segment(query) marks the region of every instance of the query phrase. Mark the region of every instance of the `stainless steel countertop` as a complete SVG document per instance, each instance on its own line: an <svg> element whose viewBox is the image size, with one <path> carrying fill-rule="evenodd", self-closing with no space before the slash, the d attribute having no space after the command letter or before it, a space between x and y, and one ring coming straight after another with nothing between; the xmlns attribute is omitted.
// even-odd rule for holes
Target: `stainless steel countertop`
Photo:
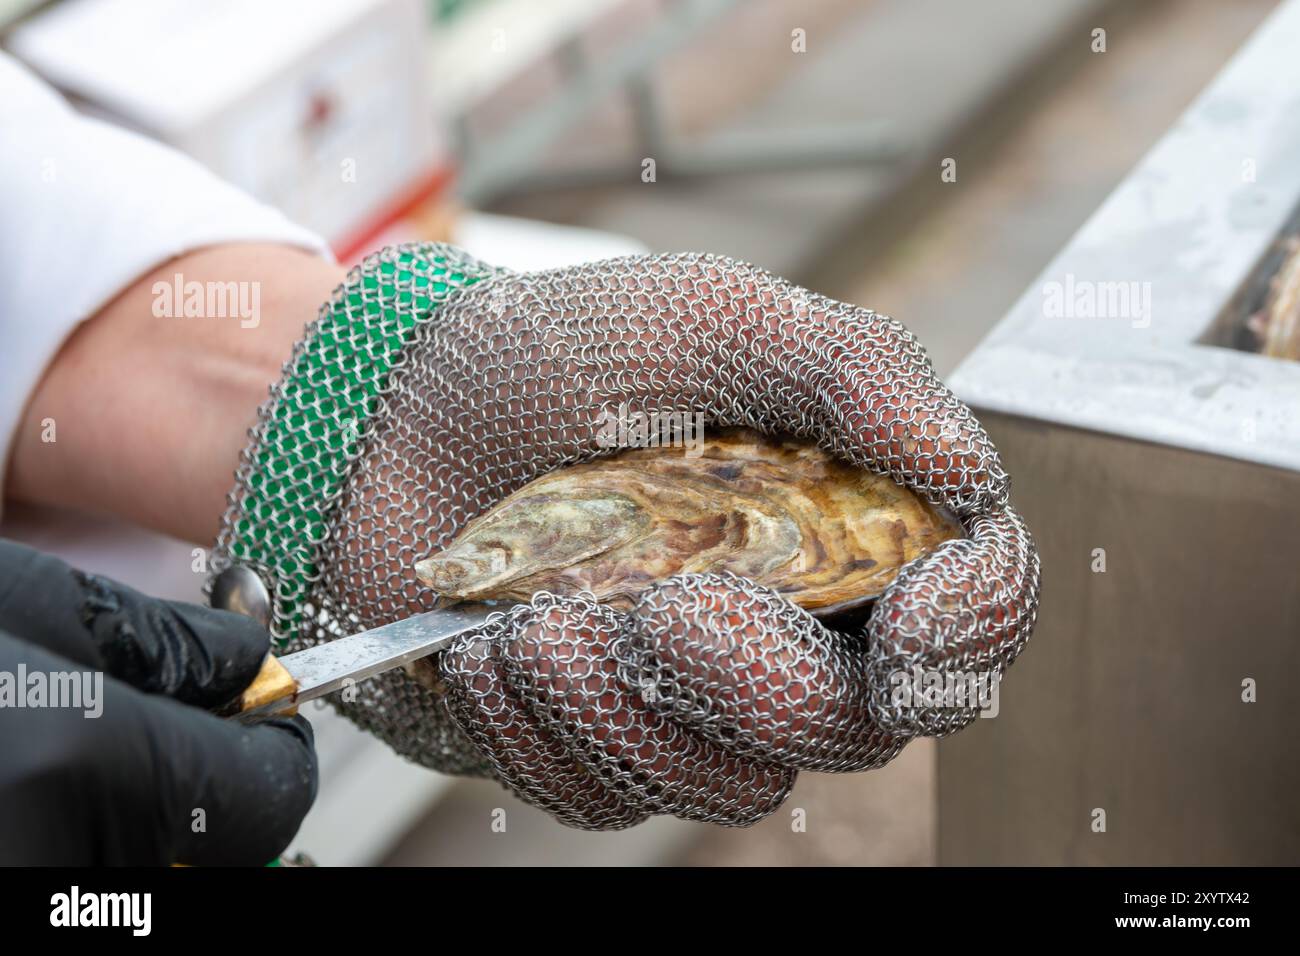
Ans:
<svg viewBox="0 0 1300 956"><path fill-rule="evenodd" d="M1300 364L1199 343L1300 205L1300 0L1291 0L1273 14L1162 139L1086 223L949 380L955 392L976 407L1300 470ZM1068 291L1105 292L1107 283L1131 283L1135 306L1115 314L1062 317L1056 307Z"/></svg>

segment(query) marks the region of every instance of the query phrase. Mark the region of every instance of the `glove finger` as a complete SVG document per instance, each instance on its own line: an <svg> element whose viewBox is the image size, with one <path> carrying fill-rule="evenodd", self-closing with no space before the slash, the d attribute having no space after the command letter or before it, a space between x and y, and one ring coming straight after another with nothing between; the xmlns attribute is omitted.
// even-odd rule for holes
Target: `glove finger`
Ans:
<svg viewBox="0 0 1300 956"><path fill-rule="evenodd" d="M0 628L78 664L104 671L142 691L166 695L197 707L214 708L230 701L250 683L259 670L269 648L269 635L255 622L240 615L186 603L157 600L111 580L75 570L57 558L11 542L0 542Z"/></svg>
<svg viewBox="0 0 1300 956"><path fill-rule="evenodd" d="M924 348L907 328L887 316L808 292L752 266L740 265L730 275L709 272L737 316L735 347L720 349L721 355L742 363L742 390L771 420L753 420L752 424L787 431L793 421L812 423L795 430L810 434L843 457L888 473L896 480L963 514L1006 502L1008 479L993 444L968 407L937 379Z"/></svg>
<svg viewBox="0 0 1300 956"><path fill-rule="evenodd" d="M440 320L411 359L440 385L431 391L394 396L393 418L408 421L406 441L427 458L418 473L437 474L441 466L465 469L470 515L555 463L600 450L610 409L686 409L717 425L746 425L813 438L859 464L881 471L964 514L1005 503L1008 481L995 449L971 411L937 379L923 347L903 325L885 316L808 292L749 264L708 255L688 254L634 257L539 273L501 277L463 291L443 308ZM525 368L529 377L527 392L511 377ZM435 435L430 421L457 424ZM455 511L432 509L448 521Z"/></svg>
<svg viewBox="0 0 1300 956"><path fill-rule="evenodd" d="M815 387L825 410L828 432L822 436L839 454L887 471L895 480L963 515L1005 502L1009 481L995 448L969 408L936 378L921 346L907 329L892 319L839 304L836 337L827 350L836 357L833 373Z"/></svg>
<svg viewBox="0 0 1300 956"><path fill-rule="evenodd" d="M579 763L562 743L541 724L505 682L495 648L502 629L498 627L466 638L444 652L438 665L448 685L448 701L456 721L492 765L500 781L522 799L576 828L597 830L622 829L643 821L650 814L614 791Z"/></svg>
<svg viewBox="0 0 1300 956"><path fill-rule="evenodd" d="M275 718L251 726L223 720L165 697L143 694L109 676L84 691L78 707L48 705L8 710L4 719L5 760L0 775L0 849L6 860L51 863L162 865L174 862L208 865L259 865L270 861L288 845L315 797L318 772L310 725L302 718ZM16 656L30 674L43 673L54 687L54 675L75 676L78 664L0 634L0 664L11 670Z"/></svg>
<svg viewBox="0 0 1300 956"><path fill-rule="evenodd" d="M924 348L900 322L861 308L816 295L746 263L691 254L635 258L508 279L467 292L447 310L452 325L494 314L488 305L507 288L518 315L550 318L531 333L548 348L528 365L532 368L559 345L566 346L563 371L550 380L559 397L590 403L585 409L556 406L549 395L537 395L535 403L548 413L530 433L589 436L592 444L601 432L596 416L626 400L633 407L685 407L720 425L745 425L808 436L854 462L876 469L963 514L1006 503L1008 479L993 445L969 408L937 379ZM595 313L618 334L596 348L569 339ZM500 348L482 350L484 359L500 354ZM555 441L548 448L559 451L566 442Z"/></svg>
<svg viewBox="0 0 1300 956"><path fill-rule="evenodd" d="M950 541L906 566L874 607L869 630L871 711L879 725L894 733L944 735L966 725L978 715L979 707L966 698L952 700L950 695L930 701L913 693L918 679L934 674L947 685L954 681L991 691L1028 640L1035 621L1040 587L1040 560L1024 520L1010 507L990 515L976 517L967 522L968 538Z"/></svg>
<svg viewBox="0 0 1300 956"><path fill-rule="evenodd" d="M513 628L502 647L502 671L509 684L581 763L620 793L625 793L639 804L683 818L739 826L750 825L778 808L794 785L795 771L739 757L650 710L639 696L620 681L618 659L623 634L623 617L603 605L542 595L512 613Z"/></svg>
<svg viewBox="0 0 1300 956"><path fill-rule="evenodd" d="M643 593L632 614L624 675L629 686L652 687L655 712L680 722L732 752L765 762L824 772L857 771L883 766L900 751L907 738L882 732L870 716L865 646L858 637L831 630L773 591L728 573L678 576Z"/></svg>

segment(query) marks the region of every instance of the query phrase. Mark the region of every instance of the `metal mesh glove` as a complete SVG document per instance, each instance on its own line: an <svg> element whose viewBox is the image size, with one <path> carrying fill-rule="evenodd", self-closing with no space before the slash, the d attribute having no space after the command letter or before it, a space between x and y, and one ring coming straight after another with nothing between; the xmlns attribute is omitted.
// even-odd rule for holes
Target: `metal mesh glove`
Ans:
<svg viewBox="0 0 1300 956"><path fill-rule="evenodd" d="M446 545L466 522L541 473L601 454L601 416L610 410L701 412L712 427L743 425L813 440L850 462L884 473L958 514L968 533L907 566L876 604L868 625L848 634L832 631L765 588L725 575L680 576L648 590L630 615L585 600L540 594L442 654L435 681L393 672L366 683L338 709L412 760L449 772L488 774L572 826L625 827L654 812L735 825L751 823L781 804L799 769L846 771L881 766L915 734L945 734L969 722L977 712L898 695L897 675L928 671L974 671L1000 675L1029 637L1037 605L1039 563L1027 528L1008 504L1007 478L987 437L967 408L936 380L922 347L899 322L807 292L746 264L704 254L634 257L527 275L504 274L445 245L385 249L352 272L295 354L252 436L218 543L217 568L235 560L255 567L275 590L274 634L291 650L432 608L436 599L410 571L415 561Z"/></svg>

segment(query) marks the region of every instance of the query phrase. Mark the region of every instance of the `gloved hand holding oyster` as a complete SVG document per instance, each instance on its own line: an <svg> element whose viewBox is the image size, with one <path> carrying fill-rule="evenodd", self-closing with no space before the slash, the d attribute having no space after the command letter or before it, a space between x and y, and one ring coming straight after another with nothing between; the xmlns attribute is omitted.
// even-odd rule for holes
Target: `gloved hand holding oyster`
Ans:
<svg viewBox="0 0 1300 956"><path fill-rule="evenodd" d="M746 264L706 255L636 257L520 276L484 265L445 245L385 249L354 270L300 345L253 434L219 541L219 567L236 561L256 569L275 595L272 630L284 650L298 649L460 599L502 598L508 611L410 674L395 671L367 683L337 708L412 760L447 772L489 775L570 825L603 829L630 825L656 812L733 825L750 824L780 806L799 769L846 772L881 766L915 735L948 733L974 719L972 707L934 707L895 695L891 676L917 669L1001 673L1028 640L1037 604L1039 563L1025 524L1008 504L1007 480L995 450L969 410L936 380L920 344L894 320L804 291ZM600 419L612 408L685 411L702 416L709 433L696 457L670 446L613 453L600 440Z"/></svg>

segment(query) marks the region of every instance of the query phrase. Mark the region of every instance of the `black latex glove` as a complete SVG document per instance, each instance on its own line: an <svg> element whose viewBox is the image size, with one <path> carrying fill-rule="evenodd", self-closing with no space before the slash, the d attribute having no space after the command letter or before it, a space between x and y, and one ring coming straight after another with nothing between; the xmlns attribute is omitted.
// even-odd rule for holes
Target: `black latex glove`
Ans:
<svg viewBox="0 0 1300 956"><path fill-rule="evenodd" d="M10 864L263 864L281 852L295 834L317 791L317 767L310 725L301 717L267 719L252 726L221 719L207 712L234 699L256 675L269 648L267 632L248 618L191 604L154 600L115 582L73 570L60 560L0 539L0 862ZM103 672L99 717L88 718L86 707L16 707L11 695L22 667L29 674L74 673Z"/></svg>

